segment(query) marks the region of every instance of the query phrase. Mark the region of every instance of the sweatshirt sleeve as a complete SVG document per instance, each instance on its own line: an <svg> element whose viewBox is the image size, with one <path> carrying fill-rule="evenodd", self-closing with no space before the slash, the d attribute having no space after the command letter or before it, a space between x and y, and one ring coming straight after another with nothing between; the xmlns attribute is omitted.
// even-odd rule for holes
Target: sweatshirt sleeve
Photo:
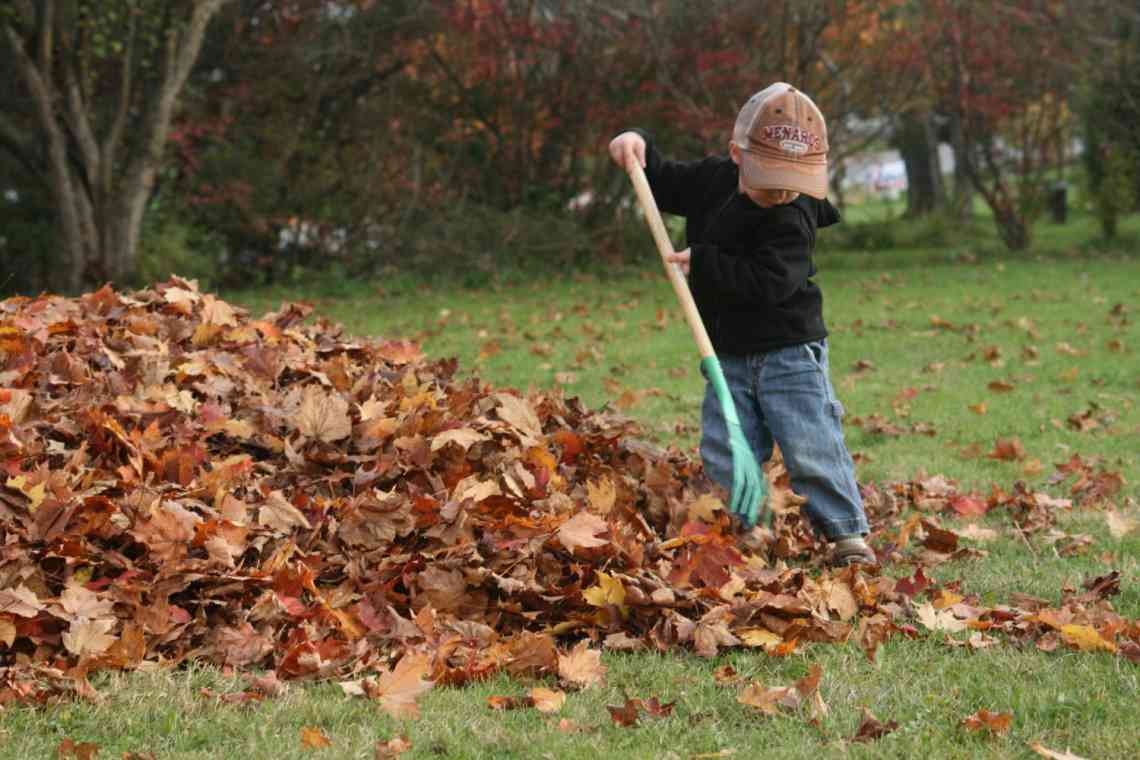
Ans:
<svg viewBox="0 0 1140 760"><path fill-rule="evenodd" d="M817 215L817 226L821 228L833 225L841 221L841 216L839 210L832 205L829 199L825 198L817 203L818 210Z"/></svg>
<svg viewBox="0 0 1140 760"><path fill-rule="evenodd" d="M695 205L704 194L703 188L707 182L707 173L705 169L706 161L684 162L667 160L660 153L651 134L639 128L634 128L625 131L637 132L646 142L646 167L645 174L659 209L663 212L677 215L688 216L694 211Z"/></svg>
<svg viewBox="0 0 1140 760"><path fill-rule="evenodd" d="M799 218L799 211L790 209L765 228L763 238L752 250L729 252L714 244L698 244L691 247L690 280L695 290L708 294L725 306L750 306L777 305L785 301L806 285L812 273L810 242Z"/></svg>

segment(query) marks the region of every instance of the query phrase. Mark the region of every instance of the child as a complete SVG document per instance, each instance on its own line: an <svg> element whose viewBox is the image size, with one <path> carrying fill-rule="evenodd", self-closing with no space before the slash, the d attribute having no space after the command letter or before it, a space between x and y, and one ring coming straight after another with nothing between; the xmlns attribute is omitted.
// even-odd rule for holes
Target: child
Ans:
<svg viewBox="0 0 1140 760"><path fill-rule="evenodd" d="M689 278L690 288L721 363L744 430L760 462L770 458L775 440L782 450L794 491L808 498L804 509L815 529L834 542L833 565L877 562L864 539L868 526L841 426L843 411L830 382L821 289L810 279L815 273L812 257L817 229L839 222L839 213L827 200L827 133L824 118L811 99L788 84L778 82L752 96L739 112L727 156L686 163L663 160L648 134L637 129L620 133L608 146L612 159L624 168L637 160L644 169L660 210L685 216L688 248L671 256ZM700 453L710 478L731 491L732 463L727 430L711 384L703 399Z"/></svg>

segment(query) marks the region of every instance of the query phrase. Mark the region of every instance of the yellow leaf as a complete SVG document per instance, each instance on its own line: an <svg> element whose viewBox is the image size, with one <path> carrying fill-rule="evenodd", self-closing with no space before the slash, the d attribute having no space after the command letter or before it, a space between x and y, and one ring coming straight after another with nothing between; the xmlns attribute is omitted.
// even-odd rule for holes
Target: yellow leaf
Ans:
<svg viewBox="0 0 1140 760"><path fill-rule="evenodd" d="M34 512L43 502L46 494L45 489L45 483L41 482L33 486L28 484L26 476L20 475L20 476L8 478L5 484L8 488L19 491L25 495L30 501L28 508L30 512Z"/></svg>
<svg viewBox="0 0 1140 760"><path fill-rule="evenodd" d="M608 514L612 509L616 500L616 491L613 481L607 477L597 481L591 481L586 484L591 511L604 515Z"/></svg>
<svg viewBox="0 0 1140 760"><path fill-rule="evenodd" d="M625 598L625 588L620 580L603 572L599 571L596 573L598 585L585 589L582 593L583 598L591 605L599 607L610 605L623 606Z"/></svg>
<svg viewBox="0 0 1140 760"><path fill-rule="evenodd" d="M765 628L759 627L736 631L736 635L748 646L762 648L766 650L770 650L781 644L783 640L781 636Z"/></svg>
<svg viewBox="0 0 1140 760"><path fill-rule="evenodd" d="M1082 651L1094 651L1100 649L1111 652L1116 652L1117 648L1114 643L1103 638L1099 632L1090 625L1067 624L1060 626L1061 637L1067 644Z"/></svg>
<svg viewBox="0 0 1140 760"><path fill-rule="evenodd" d="M536 687L527 692L534 704L535 708L544 713L550 713L560 711L566 700L566 693L560 690L554 690L542 687Z"/></svg>

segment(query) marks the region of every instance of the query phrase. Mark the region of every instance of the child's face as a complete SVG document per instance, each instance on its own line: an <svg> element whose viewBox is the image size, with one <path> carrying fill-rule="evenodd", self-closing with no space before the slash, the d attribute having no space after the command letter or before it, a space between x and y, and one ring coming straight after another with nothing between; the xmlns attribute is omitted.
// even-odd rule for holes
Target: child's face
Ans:
<svg viewBox="0 0 1140 760"><path fill-rule="evenodd" d="M741 191L745 194L755 203L763 208L768 208L793 202L799 196L798 192L787 190L766 189L760 190L753 190L741 187Z"/></svg>
<svg viewBox="0 0 1140 760"><path fill-rule="evenodd" d="M800 195L797 191L778 189L770 189L754 190L740 186L740 191L762 208L767 208L792 202ZM741 159L739 147L734 142L730 141L730 155L733 161L739 165Z"/></svg>

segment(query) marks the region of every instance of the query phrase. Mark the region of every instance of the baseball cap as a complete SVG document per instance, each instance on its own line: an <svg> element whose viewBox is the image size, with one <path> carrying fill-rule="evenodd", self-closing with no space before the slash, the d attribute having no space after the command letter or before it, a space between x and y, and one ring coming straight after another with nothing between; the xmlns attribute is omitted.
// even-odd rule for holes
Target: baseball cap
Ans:
<svg viewBox="0 0 1140 760"><path fill-rule="evenodd" d="M754 94L739 111L733 133L733 140L741 150L740 170L741 184L748 189L784 189L796 191L822 199L826 197L828 185L827 159L828 145L826 124L822 113L809 97L788 83L778 82Z"/></svg>

